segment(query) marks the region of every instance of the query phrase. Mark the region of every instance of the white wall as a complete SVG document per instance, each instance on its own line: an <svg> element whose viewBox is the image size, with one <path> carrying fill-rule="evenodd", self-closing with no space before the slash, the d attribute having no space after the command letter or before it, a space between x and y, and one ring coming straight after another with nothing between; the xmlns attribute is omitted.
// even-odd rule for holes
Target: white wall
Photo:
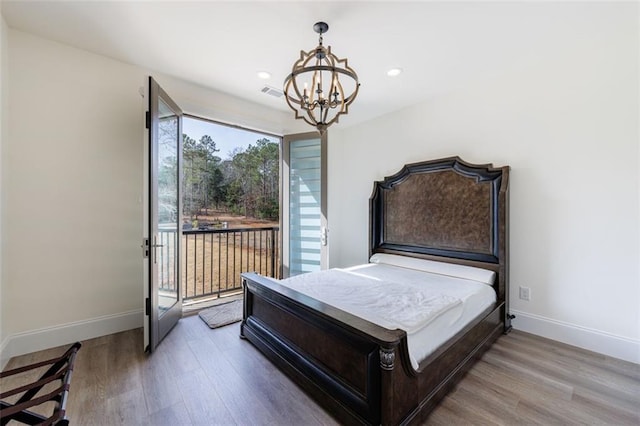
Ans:
<svg viewBox="0 0 640 426"><path fill-rule="evenodd" d="M11 120L4 153L6 174L11 179L5 184L6 197L4 241L5 296L10 302L6 309L7 333L12 336L11 355L34 350L33 344L47 346L66 343L75 336L73 329L89 330L85 322L110 319L118 324L114 329L141 324L140 299L141 171L141 129L144 125L141 113L141 97L136 90L142 81L141 74L132 67L12 30L9 48L11 89L9 101ZM63 327L62 336L54 336L50 329Z"/></svg>
<svg viewBox="0 0 640 426"><path fill-rule="evenodd" d="M2 155L4 144L6 140L5 133L7 133L8 111L7 105L8 93L7 78L8 64L8 29L5 20L0 13L0 119L0 355L7 343L6 322L4 318L8 304L6 297L3 297L4 293L4 283L3 276L4 272L2 266L2 255L3 251L2 238L4 226L4 217L3 212L5 204L3 201L4 197L4 190L3 186L6 181L3 177L4 169L2 165L4 160ZM5 365L0 356L0 369Z"/></svg>
<svg viewBox="0 0 640 426"><path fill-rule="evenodd" d="M3 183L4 208L3 219L4 270L2 293L4 317L2 335L6 342L2 358L136 327L142 326L142 260L141 256L143 175L142 171L143 99L138 92L149 72L140 68L10 29L9 58L11 92L9 99L11 119L7 138L3 138L3 173L11 178ZM186 112L274 133L294 130L289 114L258 106L159 74L153 75Z"/></svg>
<svg viewBox="0 0 640 426"><path fill-rule="evenodd" d="M331 267L365 262L368 251L368 201L375 181L397 172L405 163L456 155L469 162L511 166L510 192L511 198L511 310L516 314L515 327L617 357L640 363L639 190L639 108L638 19L637 4L563 4L556 14L553 3L542 6L550 9L540 15L539 27L545 30L525 60L514 64L491 80L472 82L456 92L442 93L423 103L352 128L334 128L329 138L329 212L331 239ZM531 299L528 303L517 298L519 285L531 288Z"/></svg>

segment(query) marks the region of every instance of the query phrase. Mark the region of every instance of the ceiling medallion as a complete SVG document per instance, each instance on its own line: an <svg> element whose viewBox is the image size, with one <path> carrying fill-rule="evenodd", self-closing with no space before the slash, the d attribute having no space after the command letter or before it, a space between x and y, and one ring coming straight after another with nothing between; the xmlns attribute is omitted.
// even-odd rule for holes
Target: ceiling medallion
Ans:
<svg viewBox="0 0 640 426"><path fill-rule="evenodd" d="M288 104L295 113L295 118L300 119L317 128L322 135L330 125L338 121L339 116L348 113L348 107L356 97L359 89L358 77L355 71L347 65L347 59L339 59L331 51L331 47L323 47L323 34L328 31L328 24L319 21L313 27L314 31L319 33L319 43L317 47L307 52L301 51L299 59L294 63L291 74L286 77L284 84L285 97Z"/></svg>

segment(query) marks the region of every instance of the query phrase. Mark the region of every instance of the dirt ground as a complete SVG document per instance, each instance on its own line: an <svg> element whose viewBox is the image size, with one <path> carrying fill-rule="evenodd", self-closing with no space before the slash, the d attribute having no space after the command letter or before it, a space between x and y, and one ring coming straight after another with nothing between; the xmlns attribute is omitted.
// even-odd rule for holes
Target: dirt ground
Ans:
<svg viewBox="0 0 640 426"><path fill-rule="evenodd" d="M233 215L230 213L222 211L208 210L208 212L203 211L196 216L199 224L205 223L212 224L227 222L227 229L242 228L249 228L270 227L279 225L278 221L260 220L262 219L250 218L243 216ZM184 218L185 223L189 223L190 221L188 217Z"/></svg>

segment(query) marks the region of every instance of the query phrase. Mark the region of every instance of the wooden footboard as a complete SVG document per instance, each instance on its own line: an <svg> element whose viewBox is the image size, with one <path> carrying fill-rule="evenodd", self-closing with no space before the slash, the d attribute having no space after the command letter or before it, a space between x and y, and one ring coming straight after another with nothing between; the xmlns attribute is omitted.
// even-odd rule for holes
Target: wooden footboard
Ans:
<svg viewBox="0 0 640 426"><path fill-rule="evenodd" d="M244 312L240 335L257 347L273 362L341 422L349 424L404 424L425 419L429 412L503 330L503 322L500 312L501 305L493 307L476 321L460 332L422 363L417 372L411 365L408 352L406 332L399 330L388 330L306 296L269 279L253 273L242 274L244 294Z"/></svg>

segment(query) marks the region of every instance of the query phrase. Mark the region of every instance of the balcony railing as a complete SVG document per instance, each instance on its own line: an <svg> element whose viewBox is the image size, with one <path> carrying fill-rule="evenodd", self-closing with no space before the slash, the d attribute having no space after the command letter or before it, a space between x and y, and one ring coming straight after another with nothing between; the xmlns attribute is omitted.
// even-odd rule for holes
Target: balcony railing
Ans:
<svg viewBox="0 0 640 426"><path fill-rule="evenodd" d="M279 278L280 263L279 258L279 227L263 227L258 228L195 230L184 230L182 237L182 297L184 302L205 297L218 297L225 294L241 290L240 273L254 271L269 277ZM175 274L169 266L159 262L158 269L160 290L175 291ZM163 245L161 259L168 259L175 245L175 231L159 231L159 244Z"/></svg>

